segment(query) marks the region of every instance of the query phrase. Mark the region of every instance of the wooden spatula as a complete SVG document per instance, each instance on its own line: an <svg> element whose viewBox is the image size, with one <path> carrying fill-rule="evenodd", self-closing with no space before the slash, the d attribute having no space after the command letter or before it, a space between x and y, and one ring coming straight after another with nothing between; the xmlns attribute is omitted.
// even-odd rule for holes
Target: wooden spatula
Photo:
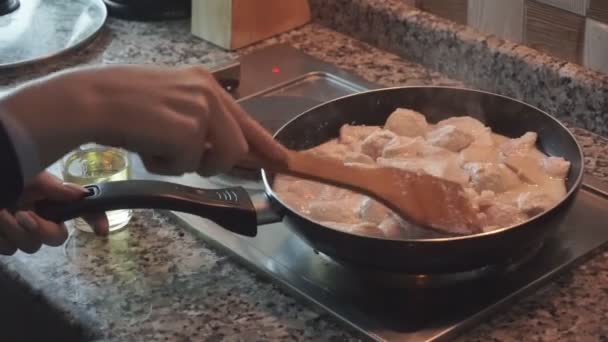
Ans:
<svg viewBox="0 0 608 342"><path fill-rule="evenodd" d="M292 151L288 151L286 161L280 162L266 160L258 154L249 156L246 160L239 164L240 167L251 168L255 167L324 183L344 188L367 195L383 204L408 221L446 233L457 234L468 234L477 233L481 231L473 208L461 185L456 183L425 174L412 172L400 169L388 167L369 168L346 165L337 160L317 156L307 153Z"/></svg>

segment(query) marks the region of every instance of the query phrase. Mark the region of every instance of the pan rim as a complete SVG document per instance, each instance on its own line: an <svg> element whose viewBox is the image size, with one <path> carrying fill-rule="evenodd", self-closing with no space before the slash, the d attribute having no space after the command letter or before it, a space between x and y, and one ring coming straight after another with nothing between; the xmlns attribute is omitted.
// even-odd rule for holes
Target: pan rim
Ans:
<svg viewBox="0 0 608 342"><path fill-rule="evenodd" d="M321 223L311 219L299 213L286 204L274 191L272 187L269 183L269 178L271 173L261 168L261 173L262 179L266 193L274 200L279 202L285 209L303 219L326 229L330 229L348 235L388 242L411 243L428 243L447 242L471 240L489 237L520 228L536 221L555 210L573 197L580 189L585 172L584 155L582 148L573 133L561 122L553 116L537 107L516 99L487 91L464 87L446 86L419 85L417 86L398 86L378 88L342 96L319 104L297 115L279 128L272 137L275 137L286 127L299 118L320 107L325 106L343 99L353 97L393 90L410 89L449 89L483 94L501 98L519 103L536 111L543 114L553 121L567 133L574 143L576 147L581 161L580 170L575 179L572 186L561 200L545 211L534 216L523 222L504 227L494 230L473 234L458 236L418 239L393 239L385 237L365 235L357 233L347 232Z"/></svg>

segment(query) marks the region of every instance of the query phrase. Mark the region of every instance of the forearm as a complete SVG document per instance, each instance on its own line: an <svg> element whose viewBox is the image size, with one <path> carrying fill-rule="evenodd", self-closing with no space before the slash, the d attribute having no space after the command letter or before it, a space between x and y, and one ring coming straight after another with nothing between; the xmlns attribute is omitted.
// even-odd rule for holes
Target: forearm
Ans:
<svg viewBox="0 0 608 342"><path fill-rule="evenodd" d="M37 175L40 169L40 160L38 150L27 130L18 123L11 115L0 109L0 122L9 141L2 146L8 146L10 144L16 155L17 163L14 165L20 168L23 183L26 184Z"/></svg>
<svg viewBox="0 0 608 342"><path fill-rule="evenodd" d="M0 122L0 209L12 206L17 200L23 190L24 182L20 166L17 155L10 138L1 120Z"/></svg>
<svg viewBox="0 0 608 342"><path fill-rule="evenodd" d="M99 125L97 116L90 107L90 101L82 96L81 93L90 94L90 92L81 92L78 84L69 79L69 74L53 78L35 81L20 88L0 100L0 114L8 117L6 121L11 122L5 129L9 131L8 137L19 133L20 137L26 136L25 144L30 146L25 153L33 153L36 166L24 165L24 179L29 179L53 163L70 150L85 142L94 139L93 135ZM22 140L18 148L24 145Z"/></svg>

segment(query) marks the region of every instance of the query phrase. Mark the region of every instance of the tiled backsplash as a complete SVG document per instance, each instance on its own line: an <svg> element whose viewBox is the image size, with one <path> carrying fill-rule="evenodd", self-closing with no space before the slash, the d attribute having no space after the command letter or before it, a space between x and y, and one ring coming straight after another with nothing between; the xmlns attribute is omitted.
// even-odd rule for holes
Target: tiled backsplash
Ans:
<svg viewBox="0 0 608 342"><path fill-rule="evenodd" d="M522 43L536 49L608 74L608 0L402 0L424 10L462 24L467 24L480 30L517 43Z"/></svg>

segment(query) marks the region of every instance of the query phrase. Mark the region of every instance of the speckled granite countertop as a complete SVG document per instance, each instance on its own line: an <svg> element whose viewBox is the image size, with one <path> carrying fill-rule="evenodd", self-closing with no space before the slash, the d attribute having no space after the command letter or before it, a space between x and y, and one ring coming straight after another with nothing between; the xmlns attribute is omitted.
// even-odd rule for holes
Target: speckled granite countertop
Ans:
<svg viewBox="0 0 608 342"><path fill-rule="evenodd" d="M319 22L330 28L395 53L453 78L466 81L471 86L519 99L561 117L569 117L582 127L603 135L608 134L608 75L593 71L537 51L525 46L507 41L411 7L403 0L311 0L315 16Z"/></svg>
<svg viewBox="0 0 608 342"><path fill-rule="evenodd" d="M154 341L159 340L183 341L192 340L318 340L327 341L358 340L358 335L338 324L329 316L286 295L274 285L256 276L184 230L179 224L163 215L152 211L138 211L129 229L104 240L74 231L64 246L59 248L44 248L35 255L18 254L11 257L0 257L1 268L71 317L75 318L97 337L104 340ZM608 336L608 284L608 253L600 250L592 259L561 276L539 292L530 296L463 336L462 340L522 340L595 339ZM143 62L175 64L201 62L211 67L233 56L188 35L188 23L180 22L162 24L126 23L112 20L94 44L77 55L67 56L43 67L29 67L9 72L0 72L0 86L7 86L66 66L84 63ZM388 86L406 84L457 85L461 83L390 54L386 53L317 25L313 24L245 50L280 41L287 42L312 55L357 73L368 79ZM582 130L573 128L586 153L589 171L608 182L608 140Z"/></svg>

